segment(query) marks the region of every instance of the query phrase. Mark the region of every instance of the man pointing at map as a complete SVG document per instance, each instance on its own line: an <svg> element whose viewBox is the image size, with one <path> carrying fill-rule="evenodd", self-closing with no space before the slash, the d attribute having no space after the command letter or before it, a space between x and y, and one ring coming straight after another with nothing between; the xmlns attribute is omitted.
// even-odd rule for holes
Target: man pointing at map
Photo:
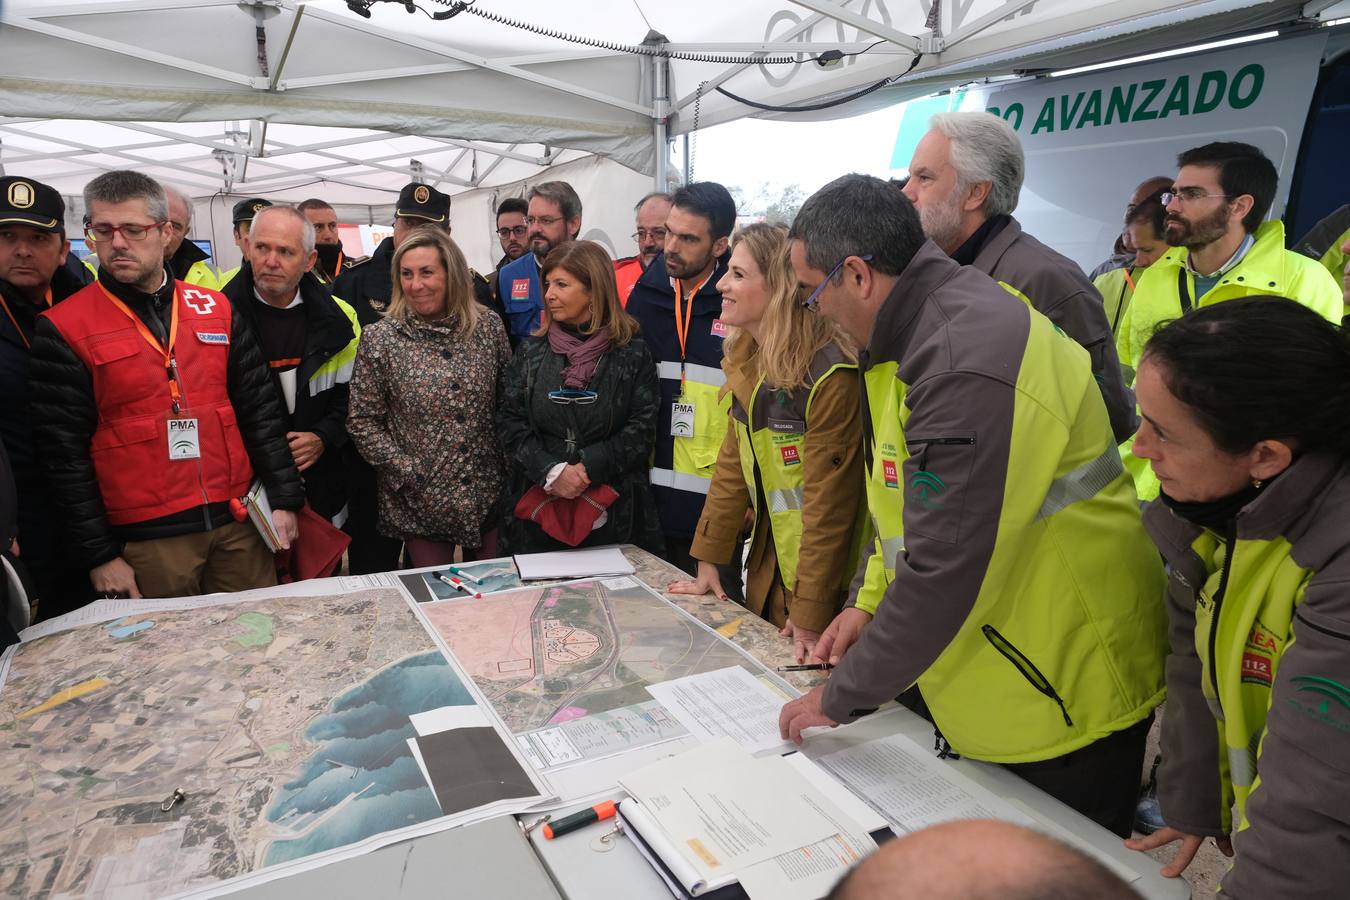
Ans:
<svg viewBox="0 0 1350 900"><path fill-rule="evenodd" d="M86 186L87 234L100 259L99 280L39 317L32 348L33 421L38 443L45 448L53 503L73 538L72 556L88 566L95 591L107 597L175 597L222 591L233 592L276 584L274 561L253 525L233 520L229 502L248 492L256 471L266 487L283 549L296 537L295 511L302 507L305 495L284 434L285 417L251 331L220 293L175 280L164 268L163 253L169 234L166 196L160 184L135 172L117 171L98 176Z"/></svg>

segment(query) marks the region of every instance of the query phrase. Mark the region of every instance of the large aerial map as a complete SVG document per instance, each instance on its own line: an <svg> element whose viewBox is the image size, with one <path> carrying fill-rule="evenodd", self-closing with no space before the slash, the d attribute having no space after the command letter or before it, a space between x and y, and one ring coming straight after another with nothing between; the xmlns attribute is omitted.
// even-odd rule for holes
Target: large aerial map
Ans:
<svg viewBox="0 0 1350 900"><path fill-rule="evenodd" d="M520 589L480 598L423 603L420 609L485 696L536 765L545 768L604 756L687 733L646 691L646 685L739 664L758 672L758 665L732 645L630 577Z"/></svg>
<svg viewBox="0 0 1350 900"><path fill-rule="evenodd" d="M144 614L64 631L16 647L0 696L0 896L159 896L192 890L443 816L442 810L408 747L411 714L475 702L399 592L385 589L334 596L290 597ZM513 759L500 737L495 752Z"/></svg>

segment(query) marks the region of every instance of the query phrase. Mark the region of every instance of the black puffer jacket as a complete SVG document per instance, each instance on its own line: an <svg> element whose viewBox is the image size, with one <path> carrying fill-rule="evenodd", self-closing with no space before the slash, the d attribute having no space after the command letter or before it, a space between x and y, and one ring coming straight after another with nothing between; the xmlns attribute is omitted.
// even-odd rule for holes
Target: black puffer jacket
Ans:
<svg viewBox="0 0 1350 900"><path fill-rule="evenodd" d="M205 505L148 522L114 527L109 523L88 448L99 420L90 373L45 315L38 320L32 350L31 379L35 443L43 449L53 505L65 523L74 545L74 555L91 569L120 556L124 541L154 539L204 531L232 521L226 503ZM286 414L271 383L252 330L242 316L234 314L232 320L227 372L227 388L243 442L256 474L262 479L274 508L295 511L304 504L304 490L285 437ZM160 340L164 339L174 284L171 278L153 298L100 274L100 282L122 299Z"/></svg>

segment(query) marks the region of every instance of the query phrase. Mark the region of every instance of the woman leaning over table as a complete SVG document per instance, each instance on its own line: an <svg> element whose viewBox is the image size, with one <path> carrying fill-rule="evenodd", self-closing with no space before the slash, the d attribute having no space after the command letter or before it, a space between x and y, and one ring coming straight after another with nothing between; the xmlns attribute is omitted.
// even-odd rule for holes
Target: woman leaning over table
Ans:
<svg viewBox="0 0 1350 900"><path fill-rule="evenodd" d="M843 604L865 532L863 440L856 352L832 323L805 307L789 262L785 228L757 222L735 237L728 271L717 286L723 297L721 322L732 327L724 349L723 367L732 396L731 420L690 553L699 560L697 579L671 584L674 593L713 593L726 600L716 566L729 561L749 507L753 507L754 525L747 565L746 605L792 638L797 661L803 661Z"/></svg>
<svg viewBox="0 0 1350 900"><path fill-rule="evenodd" d="M1163 874L1179 876L1207 835L1237 860L1220 885L1222 894L1236 899L1345 897L1350 889L1350 427L1350 343L1345 332L1299 304L1279 298L1249 297L1195 310L1158 332L1146 346L1137 374L1137 397L1143 420L1135 441L1135 454L1149 461L1161 484L1160 500L1145 512L1145 526L1167 561L1171 652L1167 662L1168 701L1163 721L1159 803L1167 828L1126 844L1148 850L1178 840L1182 846Z"/></svg>
<svg viewBox="0 0 1350 900"><path fill-rule="evenodd" d="M634 319L620 306L612 261L600 244L577 240L554 249L544 260L541 273L545 309L541 329L520 343L508 373L496 428L508 456L507 485L503 499L502 550L509 553L535 552L630 542L660 556L665 551L648 479L649 459L654 445L660 393L656 365ZM548 499L564 507L606 485L618 495L576 544L562 542L529 517ZM541 498L520 516L516 508L533 487Z"/></svg>
<svg viewBox="0 0 1350 900"><path fill-rule="evenodd" d="M395 249L392 266L392 298L386 317L362 332L350 390L348 430L361 455L376 469L380 533L404 540L414 567L452 563L457 544L469 559L496 555L495 504L502 482L502 459L494 428L494 417L510 352L502 320L474 302L468 264L447 233L419 228Z"/></svg>

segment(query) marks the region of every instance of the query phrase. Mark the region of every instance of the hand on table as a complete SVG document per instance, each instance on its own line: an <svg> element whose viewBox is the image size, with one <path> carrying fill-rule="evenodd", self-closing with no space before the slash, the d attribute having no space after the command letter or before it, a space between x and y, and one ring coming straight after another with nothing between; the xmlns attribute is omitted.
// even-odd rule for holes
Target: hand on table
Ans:
<svg viewBox="0 0 1350 900"><path fill-rule="evenodd" d="M697 577L693 580L676 581L669 584L667 589L670 593L696 595L701 595L710 593L724 601L728 601L729 597L722 588L718 571L714 564L700 560L697 566Z"/></svg>
<svg viewBox="0 0 1350 900"><path fill-rule="evenodd" d="M824 714L821 708L824 686L820 685L798 698L786 704L780 713L780 734L783 739L789 740L798 745L802 743L802 732L805 728L817 726L837 727L838 723Z"/></svg>
<svg viewBox="0 0 1350 900"><path fill-rule="evenodd" d="M1124 844L1128 849L1140 851L1152 850L1179 840L1181 843L1170 863L1159 871L1162 876L1170 878L1179 878L1191 862L1205 840L1203 836L1189 834L1170 827L1165 827L1150 835L1125 840ZM1215 842L1221 853L1228 857L1234 856L1230 837L1215 837Z"/></svg>
<svg viewBox="0 0 1350 900"><path fill-rule="evenodd" d="M847 607L840 612L821 635L818 641L814 644L813 658L819 662L837 665L849 648L858 640L866 626L872 621L872 615L855 607Z"/></svg>
<svg viewBox="0 0 1350 900"><path fill-rule="evenodd" d="M788 638L793 642L795 662L799 664L805 663L806 659L812 652L821 638L821 633L803 628L794 624L789 617L779 634Z"/></svg>

